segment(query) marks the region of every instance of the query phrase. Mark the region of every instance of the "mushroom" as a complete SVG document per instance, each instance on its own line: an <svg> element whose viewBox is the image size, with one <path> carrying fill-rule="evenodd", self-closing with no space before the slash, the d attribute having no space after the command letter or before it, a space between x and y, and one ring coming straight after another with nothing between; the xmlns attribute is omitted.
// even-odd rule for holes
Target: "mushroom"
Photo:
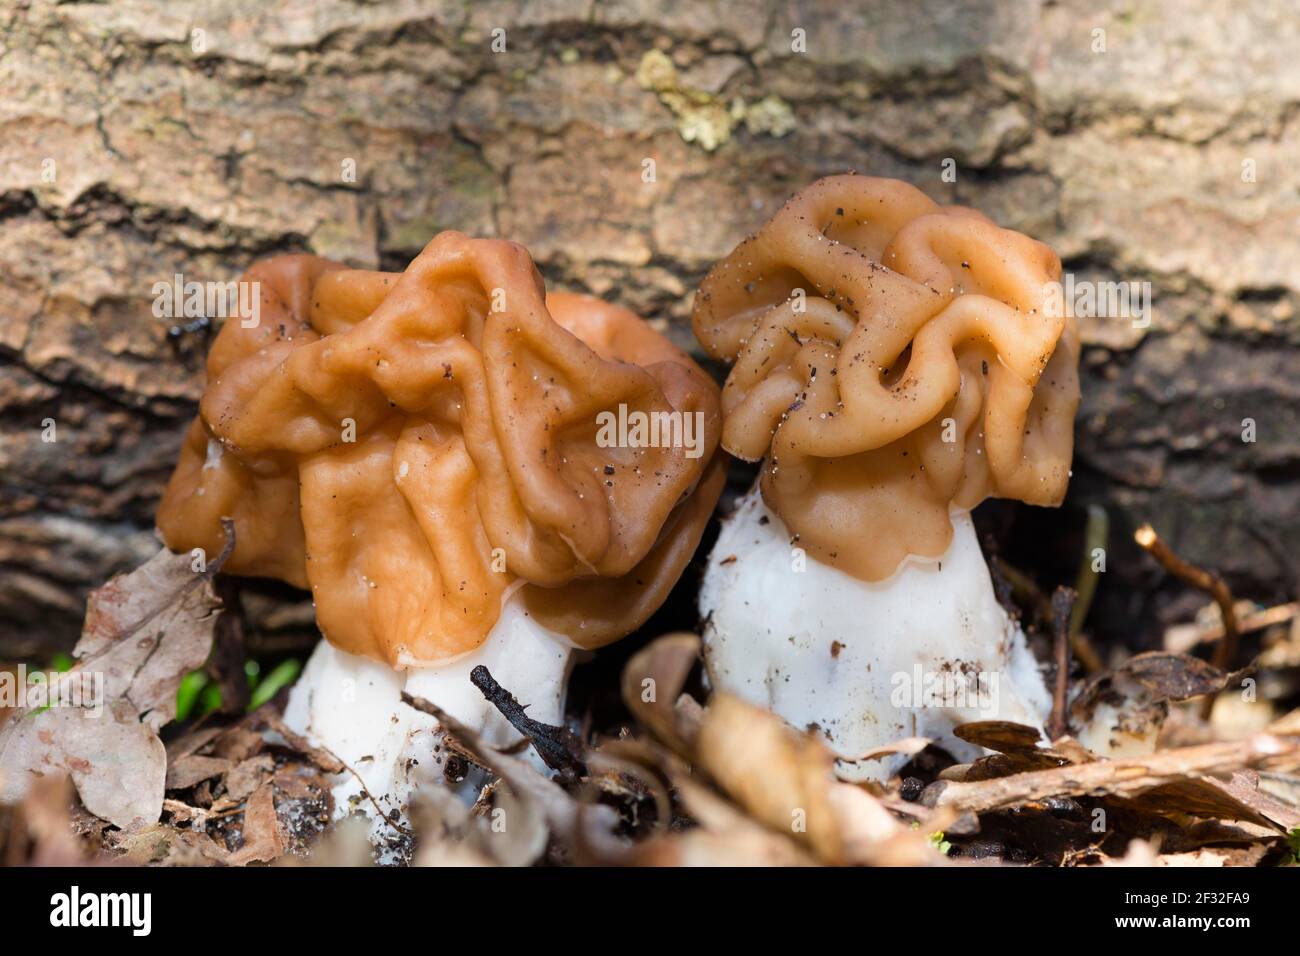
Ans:
<svg viewBox="0 0 1300 956"><path fill-rule="evenodd" d="M695 333L710 356L733 363L723 391L723 447L743 460L762 461L760 478L724 526L708 564L700 596L708 673L712 684L771 709L799 728L816 727L841 757L840 775L848 779L886 778L907 758L899 754L880 761L858 759L900 737L928 736L962 757L978 752L951 735L953 725L976 719L1004 719L1041 727L1051 700L1023 635L997 602L969 513L986 497L1014 498L1043 507L1060 504L1068 482L1078 387L1079 340L1074 321L1050 295L1061 265L1050 248L961 207L940 207L908 183L846 174L820 180L793 197L772 219L711 270L698 291L693 318Z"/></svg>
<svg viewBox="0 0 1300 956"><path fill-rule="evenodd" d="M543 723L560 724L574 652L596 649L635 630L660 605L691 557L722 488L725 456L716 453L721 423L717 387L691 359L630 312L586 296L546 292L524 247L445 231L400 274L358 271L310 256L284 256L256 263L243 278L260 289L258 322L228 321L210 349L207 387L156 519L171 548L216 553L223 543L222 517L233 519L236 546L223 569L234 574L276 578L310 590L323 637L289 698L285 723L327 748L349 766L334 791L338 805L374 810L361 785L387 815L401 810L415 785L439 777L435 721L400 702L402 690L429 700L497 745L521 740L467 677L481 663ZM640 415L678 424L655 443L607 440L599 422L613 414Z"/></svg>

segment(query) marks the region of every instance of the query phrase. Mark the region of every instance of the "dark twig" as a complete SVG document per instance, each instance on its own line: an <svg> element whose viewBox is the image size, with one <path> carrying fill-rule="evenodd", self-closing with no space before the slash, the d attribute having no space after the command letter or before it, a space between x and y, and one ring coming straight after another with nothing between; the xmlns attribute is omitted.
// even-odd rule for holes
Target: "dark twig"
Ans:
<svg viewBox="0 0 1300 956"><path fill-rule="evenodd" d="M477 665L470 673L471 681L516 730L527 738L545 763L568 780L586 775L582 745L578 737L566 728L546 724L532 719L513 695L496 681L485 666ZM425 702L404 693L402 698L407 704L437 717L436 713L424 706Z"/></svg>
<svg viewBox="0 0 1300 956"><path fill-rule="evenodd" d="M1210 594L1220 609L1224 633L1216 648L1212 663L1221 671L1229 671L1235 658L1240 635L1231 591L1220 575L1192 564L1175 554L1150 525L1146 523L1135 532L1135 541L1153 556L1171 574L1186 583ZM1214 695L1208 695L1201 707L1201 719L1208 719L1213 707Z"/></svg>
<svg viewBox="0 0 1300 956"><path fill-rule="evenodd" d="M1047 726L1048 736L1054 741L1068 734L1067 703L1071 657L1070 628L1071 617L1078 595L1074 589L1062 586L1057 588L1051 599L1052 619L1056 673L1053 695L1053 703Z"/></svg>
<svg viewBox="0 0 1300 956"><path fill-rule="evenodd" d="M479 665L471 669L470 680L518 732L528 738L547 766L566 776L579 777L587 774L583 758L583 747L579 738L565 727L549 725L533 719L526 714L526 710L513 695L496 681L485 666Z"/></svg>

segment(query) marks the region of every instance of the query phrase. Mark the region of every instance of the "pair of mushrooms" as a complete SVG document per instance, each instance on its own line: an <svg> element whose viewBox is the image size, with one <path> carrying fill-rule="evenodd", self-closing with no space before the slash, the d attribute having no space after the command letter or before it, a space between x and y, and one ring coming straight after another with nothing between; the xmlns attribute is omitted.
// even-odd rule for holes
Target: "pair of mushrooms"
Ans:
<svg viewBox="0 0 1300 956"><path fill-rule="evenodd" d="M399 810L417 785L436 776L434 720L400 703L402 690L428 699L501 746L519 737L468 680L481 663L543 723L560 723L574 650L592 650L635 631L662 602L694 552L723 487L727 453L763 464L760 480L722 527L699 596L711 684L774 710L797 727L818 727L852 779L888 773L894 764L853 759L900 736L930 735L961 751L947 731L963 720L996 717L1040 725L1050 702L1021 633L997 604L968 512L988 495L1058 505L1067 485L1077 395L1078 338L1072 320L1044 307L1044 289L1060 275L1059 261L1048 248L965 209L939 207L910 185L845 175L815 182L710 272L697 294L693 328L707 353L734 365L722 392L691 359L630 312L586 296L546 292L527 251L513 243L442 233L400 275L352 270L306 255L267 259L244 276L260 285L260 322L228 321L210 351L206 392L157 515L170 548L220 550L223 517L234 520L235 548L224 570L311 588L323 637L291 696L285 719L351 765L334 792L343 811L361 786ZM664 427L611 440L601 421L639 416Z"/></svg>

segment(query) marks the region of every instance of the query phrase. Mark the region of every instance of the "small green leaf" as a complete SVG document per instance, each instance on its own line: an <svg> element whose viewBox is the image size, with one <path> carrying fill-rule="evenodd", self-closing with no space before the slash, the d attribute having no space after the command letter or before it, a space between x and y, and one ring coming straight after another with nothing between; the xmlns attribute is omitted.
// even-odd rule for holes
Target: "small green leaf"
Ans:
<svg viewBox="0 0 1300 956"><path fill-rule="evenodd" d="M209 682L208 674L201 670L195 670L185 675L177 689L175 721L183 721L189 717L201 692Z"/></svg>
<svg viewBox="0 0 1300 956"><path fill-rule="evenodd" d="M222 705L223 699L220 685L216 683L211 683L204 688L200 699L200 715L206 715L219 709Z"/></svg>
<svg viewBox="0 0 1300 956"><path fill-rule="evenodd" d="M283 661L268 673L257 685L252 694L248 709L253 711L271 699L279 690L293 682L298 677L302 667L301 663L298 659L294 658Z"/></svg>

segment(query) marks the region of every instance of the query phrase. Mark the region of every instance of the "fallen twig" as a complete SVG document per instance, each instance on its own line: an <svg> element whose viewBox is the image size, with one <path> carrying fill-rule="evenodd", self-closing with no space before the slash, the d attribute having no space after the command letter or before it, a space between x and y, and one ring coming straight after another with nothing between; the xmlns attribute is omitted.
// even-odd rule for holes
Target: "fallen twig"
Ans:
<svg viewBox="0 0 1300 956"><path fill-rule="evenodd" d="M1273 764L1281 758L1289 758L1288 765L1300 764L1300 745L1294 740L1263 732L1243 740L1221 742L1163 751L1148 755L1120 760L1101 760L973 782L939 781L927 788L923 798L926 805L934 807L950 806L960 811L984 812L1043 800L1052 796L1114 795L1131 796L1164 784L1208 774L1227 774L1247 767Z"/></svg>
<svg viewBox="0 0 1300 956"><path fill-rule="evenodd" d="M1239 633L1232 594L1225 581L1218 574L1199 567L1181 558L1160 538L1151 525L1145 524L1134 533L1136 542L1156 558L1165 569L1186 583L1210 594L1219 607L1223 623L1223 636L1216 647L1213 662L1220 670L1228 671L1235 656L1239 638ZM1214 703L1214 696L1210 694L1202 705L1201 718L1208 719Z"/></svg>
<svg viewBox="0 0 1300 956"><path fill-rule="evenodd" d="M1078 598L1077 591L1063 586L1057 588L1051 599L1056 674L1053 692L1053 703L1047 726L1048 737L1053 741L1065 736L1069 731L1067 712L1071 645L1070 638L1072 612Z"/></svg>
<svg viewBox="0 0 1300 956"><path fill-rule="evenodd" d="M554 771L576 778L586 774L581 741L565 727L549 725L533 719L527 715L525 709L510 692L499 684L484 665L478 665L470 672L470 680L517 731L529 739L542 760ZM402 694L405 701L408 695Z"/></svg>
<svg viewBox="0 0 1300 956"><path fill-rule="evenodd" d="M1291 602L1257 610L1237 620L1237 633L1242 635L1287 622L1300 615L1300 602ZM1216 625L1195 634L1195 644L1210 643L1221 640L1226 635L1222 625Z"/></svg>
<svg viewBox="0 0 1300 956"><path fill-rule="evenodd" d="M379 818L391 827L406 836L413 836L413 832L397 820L390 817L383 809L377 800L368 788L359 772L328 748L321 747L320 750L335 760L348 772L355 778L360 788L374 808Z"/></svg>

